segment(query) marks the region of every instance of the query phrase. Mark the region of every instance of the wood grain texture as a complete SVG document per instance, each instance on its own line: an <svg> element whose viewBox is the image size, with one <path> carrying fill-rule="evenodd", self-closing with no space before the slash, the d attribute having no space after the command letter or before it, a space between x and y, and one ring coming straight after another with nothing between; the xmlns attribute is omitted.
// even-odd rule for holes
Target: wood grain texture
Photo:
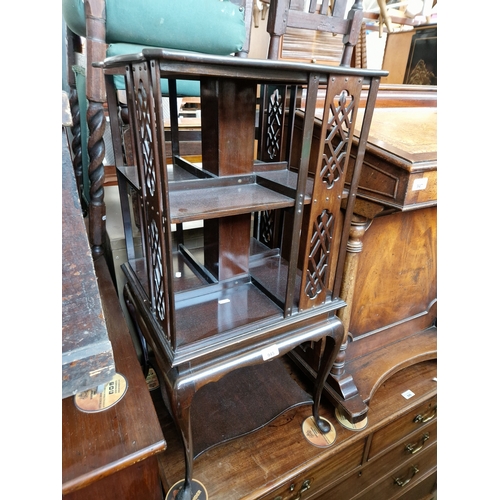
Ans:
<svg viewBox="0 0 500 500"><path fill-rule="evenodd" d="M95 262L96 270L106 323L115 356L116 370L125 377L128 383L127 393L117 404L102 412L94 413L84 413L77 409L72 398L65 398L62 403L62 445L63 453L62 476L62 489L63 495L81 491L81 496L76 495L69 498L97 498L90 495L90 491L98 491L101 498L112 498L113 491L123 491L124 477L128 482L135 473L137 485L121 498L136 499L161 499L161 492L158 481L154 482L157 464L155 454L165 449L166 445L163 437L149 392L132 343L104 257L100 257ZM120 471L124 471L121 475L113 476ZM150 456L154 459L145 462Z"/></svg>
<svg viewBox="0 0 500 500"><path fill-rule="evenodd" d="M372 401L367 427L361 431L353 432L342 427L335 418L334 408L328 403L321 404L320 413L332 423L337 433L335 444L329 448L318 448L306 442L300 425L311 413L307 406L291 410L263 429L212 449L201 455L194 463L194 478L204 484L211 500L253 500L258 499L273 500L281 495L283 499L295 498L304 481L311 480L311 488L302 494L302 499L315 498L342 498L332 496L331 489L369 465L366 459L371 434L388 426L389 440L394 427L401 418L410 419L436 395L436 361L430 361L414 365L399 372L381 385ZM166 451L159 456L160 471L165 491L183 477L182 446L174 425L161 401L160 392L153 392L153 396L163 430L169 445ZM400 456L401 436L394 435L394 441L385 451ZM303 379L288 366L295 379L306 389L310 383ZM410 388L416 396L407 401L400 394ZM386 477L388 471L384 468L376 478L380 481ZM392 470L400 465L396 457L390 464ZM425 424L412 431L421 433L429 424ZM384 500L388 497L374 495L373 499ZM358 492L351 490L352 497ZM384 467L380 462L376 467ZM397 445L398 452L393 451Z"/></svg>
<svg viewBox="0 0 500 500"><path fill-rule="evenodd" d="M352 301L352 313L350 321L350 331L354 339L374 333L378 330L427 312L437 297L437 207L431 207L416 211L395 213L384 217L375 218L363 237L363 250L359 256L357 284ZM432 325L434 318L429 318L427 327Z"/></svg>
<svg viewBox="0 0 500 500"><path fill-rule="evenodd" d="M369 138L369 143L383 150L397 154L401 153L404 159L415 163L419 160L428 158L437 161L437 107L423 107L421 108L378 108L373 115ZM359 112L356 123L356 129L359 130L363 114Z"/></svg>
<svg viewBox="0 0 500 500"><path fill-rule="evenodd" d="M82 214L73 168L70 157L66 137L63 132L62 139L62 289L62 397L66 398L80 392L110 381L115 373L114 357L106 326L86 229Z"/></svg>

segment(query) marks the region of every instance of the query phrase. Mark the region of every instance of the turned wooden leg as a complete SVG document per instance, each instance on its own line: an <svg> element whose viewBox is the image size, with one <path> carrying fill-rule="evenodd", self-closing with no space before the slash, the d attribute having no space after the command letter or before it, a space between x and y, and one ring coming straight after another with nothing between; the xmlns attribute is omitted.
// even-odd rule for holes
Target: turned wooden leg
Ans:
<svg viewBox="0 0 500 500"><path fill-rule="evenodd" d="M347 303L346 307L342 309L337 313L344 326L344 331L339 352L333 364L329 383L335 391L345 399L348 399L358 394L353 378L345 373L345 367L346 351L348 343L348 334L352 309L352 301L355 289L359 257L360 253L363 248L362 240L365 233L371 224L371 220L354 215L351 223L342 283L340 297Z"/></svg>
<svg viewBox="0 0 500 500"><path fill-rule="evenodd" d="M87 111L87 120L89 131L88 145L89 161L90 192L89 209L89 238L93 257L96 258L103 254L103 247L105 228L104 180L104 170L103 161L105 154L104 140L105 120L103 103L106 101L106 97L103 72L101 68L93 67L93 63L103 61L106 56L105 0L85 0L84 4L86 24L86 95L89 103Z"/></svg>
<svg viewBox="0 0 500 500"><path fill-rule="evenodd" d="M338 323L332 326L332 330L331 335L325 337L325 346L316 378L314 391L313 416L317 427L322 433L326 433L330 431L330 425L325 421L320 419L319 410L320 399L324 388L326 379L330 373L333 363L339 352L344 332L344 328L341 322L339 320Z"/></svg>
<svg viewBox="0 0 500 500"><path fill-rule="evenodd" d="M344 373L345 359L345 354L348 338L348 334L352 309L352 304L355 288L358 268L359 256L363 248L363 238L366 231L373 221L363 218L359 218L354 215L351 222L349 237L346 250L346 258L340 296L346 303L346 307L340 310L337 315L341 320L344 326L344 336L342 340L342 346L338 357L335 361L332 372L336 375L341 375Z"/></svg>

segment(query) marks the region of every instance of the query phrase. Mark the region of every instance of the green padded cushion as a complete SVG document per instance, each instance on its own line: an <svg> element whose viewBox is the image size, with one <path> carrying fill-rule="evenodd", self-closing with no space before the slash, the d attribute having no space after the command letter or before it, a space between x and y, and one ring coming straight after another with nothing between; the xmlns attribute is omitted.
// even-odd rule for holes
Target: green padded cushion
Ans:
<svg viewBox="0 0 500 500"><path fill-rule="evenodd" d="M196 97L200 96L200 81L182 80L177 80L177 95L180 97ZM118 43L116 44L109 44L107 51L107 57L128 54L140 53L145 46L139 45L128 44L122 43ZM114 83L117 90L121 90L125 89L124 76L114 76ZM165 79L161 79L161 90L163 95L168 95L168 81Z"/></svg>
<svg viewBox="0 0 500 500"><path fill-rule="evenodd" d="M105 0L106 24L106 44L121 42L148 46L187 50L218 55L228 55L242 50L246 37L244 10L227 0ZM63 17L68 27L78 35L86 37L84 4L83 0L62 0Z"/></svg>

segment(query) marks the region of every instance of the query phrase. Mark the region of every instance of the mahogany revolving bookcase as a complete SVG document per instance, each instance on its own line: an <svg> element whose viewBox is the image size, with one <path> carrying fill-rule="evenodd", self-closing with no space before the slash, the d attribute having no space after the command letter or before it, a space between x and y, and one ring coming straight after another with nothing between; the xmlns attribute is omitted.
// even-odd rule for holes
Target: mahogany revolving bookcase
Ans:
<svg viewBox="0 0 500 500"><path fill-rule="evenodd" d="M213 446L256 430L296 405L311 404L314 420L321 433L329 432L330 425L317 414L325 380L338 353L345 332L336 312L346 305L339 297L342 269L359 174L380 77L387 72L277 61L215 56L159 49L146 49L138 54L108 58L101 64L106 77L107 95L128 256L123 268L127 279L124 293L160 381L163 398L182 436L185 453L185 480L177 498L190 500L194 458ZM254 159L259 86L283 84L303 89L304 129L300 140L300 161L294 166L287 161L268 163ZM196 80L200 82L202 155L199 164L179 155L176 112L170 115L172 164L167 165L161 87L161 80L168 80L170 109L175 111L177 80ZM281 362L284 355L296 348L306 349L321 344L320 366L311 395L299 388ZM134 166L123 164L123 135L113 78L125 76ZM370 89L359 142L355 169L348 190L344 183L362 87ZM253 236L261 214L271 211L279 213L283 237L277 245L268 246ZM319 88L326 88L322 134L324 145L315 159L316 171L309 172L313 126ZM204 234L199 248L187 248L182 239L182 225L199 220ZM138 233L141 251L134 247L134 238ZM293 119L294 112L273 119ZM347 209L341 210L342 199L347 197Z"/></svg>

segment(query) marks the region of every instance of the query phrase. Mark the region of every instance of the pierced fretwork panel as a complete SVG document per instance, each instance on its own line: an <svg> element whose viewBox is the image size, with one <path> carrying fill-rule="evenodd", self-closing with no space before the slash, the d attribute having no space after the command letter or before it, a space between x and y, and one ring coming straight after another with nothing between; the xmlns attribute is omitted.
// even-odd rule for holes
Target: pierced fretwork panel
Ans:
<svg viewBox="0 0 500 500"><path fill-rule="evenodd" d="M274 210L265 210L259 213L259 240L269 246L273 241L274 233L275 215L276 215Z"/></svg>
<svg viewBox="0 0 500 500"><path fill-rule="evenodd" d="M145 184L151 196L154 196L156 189L156 180L153 162L153 155L151 118L148 109L148 102L147 95L142 78L139 82L139 86L136 91L136 107L137 119L139 126L139 138L141 146L145 176Z"/></svg>
<svg viewBox="0 0 500 500"><path fill-rule="evenodd" d="M310 245L310 252L308 261L306 285L305 286L305 292L311 299L317 296L326 286L328 264L333 233L334 221L334 217L328 210L324 210L316 220L314 224L314 229Z"/></svg>
<svg viewBox="0 0 500 500"><path fill-rule="evenodd" d="M141 187L141 208L145 225L147 268L151 307L157 319L163 327L164 332L170 332L168 325L168 311L167 307L168 295L165 276L166 270L166 261L165 234L166 222L163 216L161 177L161 167L163 163L156 138L155 129L158 120L153 93L152 79L150 71L146 64L133 66L132 77L128 80L131 87L133 105L132 116L136 123L133 128L136 132L135 142L136 160Z"/></svg>
<svg viewBox="0 0 500 500"><path fill-rule="evenodd" d="M266 140L266 150L270 160L276 159L280 152L281 144L284 108L284 99L280 93L280 89L278 87L269 95L267 115Z"/></svg>
<svg viewBox="0 0 500 500"><path fill-rule="evenodd" d="M163 274L163 269L161 255L160 233L154 219L153 219L149 225L148 230L148 236L151 252L151 264L153 288L153 295L155 298L154 305L157 316L162 322L165 318L165 294Z"/></svg>
<svg viewBox="0 0 500 500"><path fill-rule="evenodd" d="M347 158L347 152L351 127L353 126L352 119L354 108L354 99L345 89L338 95L336 95L329 106L329 110L327 134L324 143L324 149L320 174L322 181L330 188L341 178L346 166Z"/></svg>
<svg viewBox="0 0 500 500"><path fill-rule="evenodd" d="M314 173L313 201L309 207L310 213L307 218L307 228L302 229L308 234L309 246L305 249L302 258L302 291L299 301L299 310L309 309L330 299L334 284L338 278L336 274L339 258L346 248L341 248L342 220L340 214L346 175L357 112L363 81L358 77L329 77L319 136L316 157L311 158L309 169Z"/></svg>

